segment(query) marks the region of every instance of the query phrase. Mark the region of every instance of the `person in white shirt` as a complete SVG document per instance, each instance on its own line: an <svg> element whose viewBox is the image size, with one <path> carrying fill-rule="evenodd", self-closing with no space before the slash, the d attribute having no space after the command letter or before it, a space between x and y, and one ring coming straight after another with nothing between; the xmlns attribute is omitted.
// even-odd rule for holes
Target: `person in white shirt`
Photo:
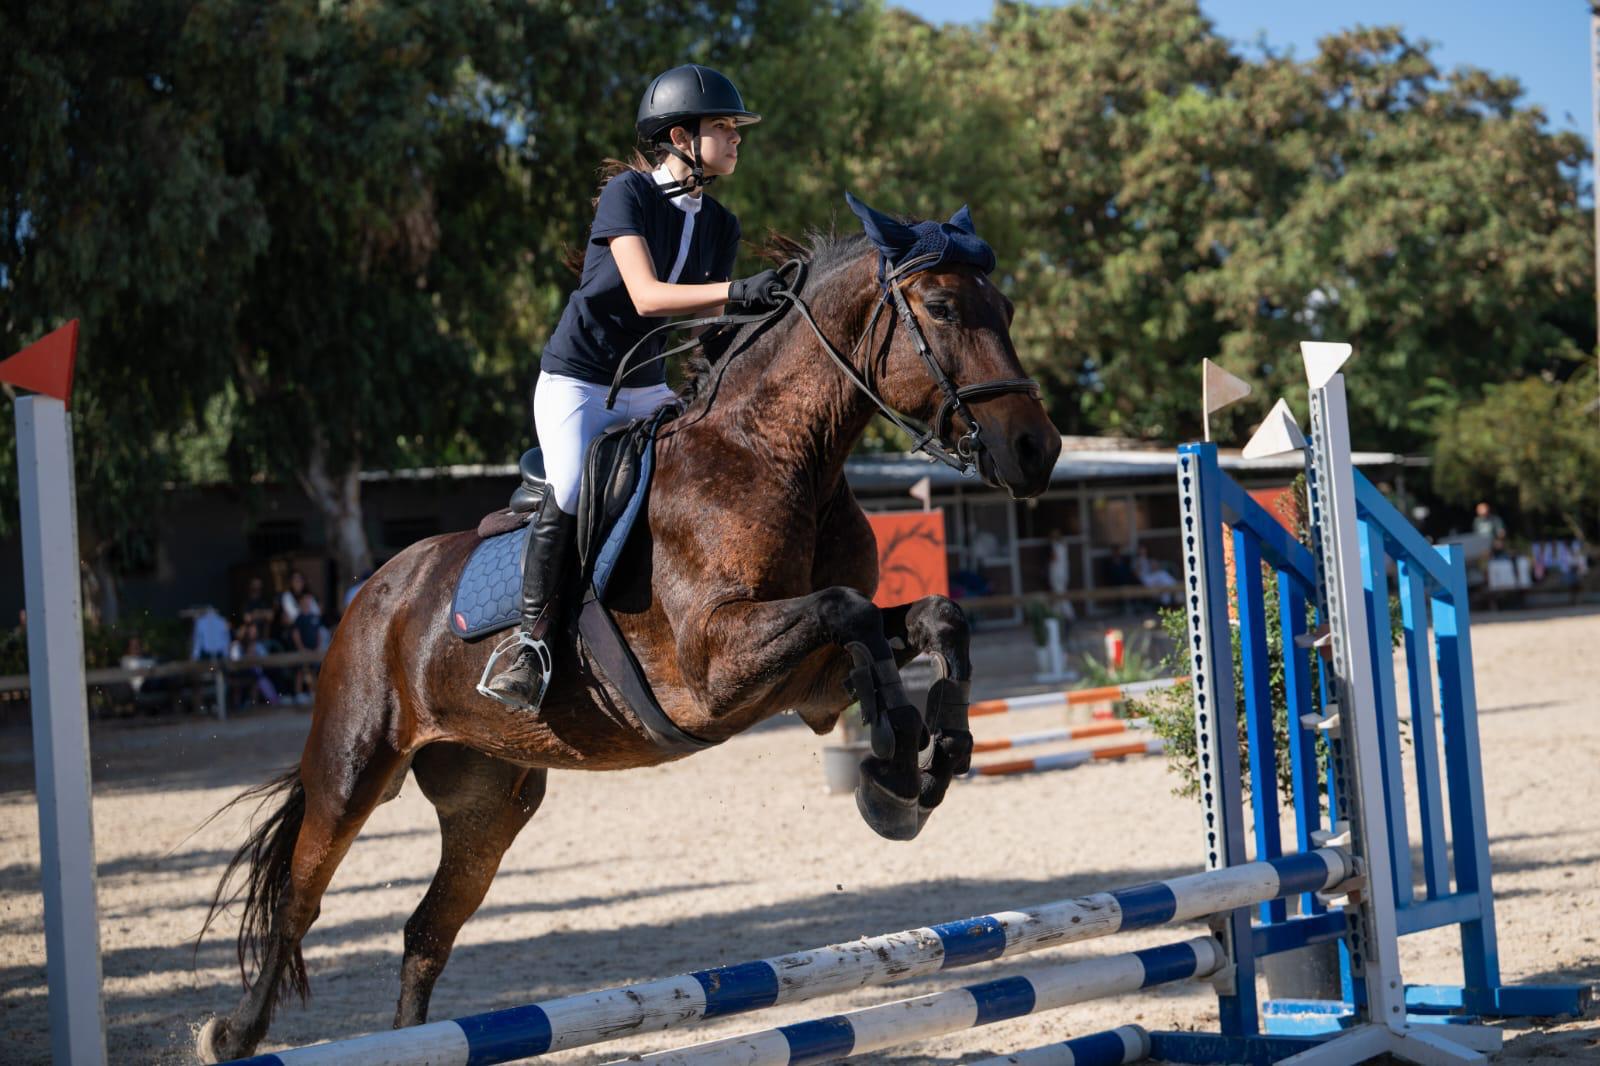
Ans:
<svg viewBox="0 0 1600 1066"><path fill-rule="evenodd" d="M288 588L283 591L280 598L280 605L287 625L292 626L298 617L301 610L302 597L308 594L308 587L304 575L297 569L290 573ZM320 614L320 606L313 595L312 602L315 613Z"/></svg>

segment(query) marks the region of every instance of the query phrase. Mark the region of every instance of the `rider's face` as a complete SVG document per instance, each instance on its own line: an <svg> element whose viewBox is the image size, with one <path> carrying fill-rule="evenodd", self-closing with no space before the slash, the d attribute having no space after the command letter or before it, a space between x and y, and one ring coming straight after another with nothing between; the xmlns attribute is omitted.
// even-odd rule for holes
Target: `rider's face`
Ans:
<svg viewBox="0 0 1600 1066"><path fill-rule="evenodd" d="M742 139L739 129L731 117L711 117L700 121L700 147L703 169L708 176L728 176L734 172L738 159L738 147ZM689 139L686 131L674 130L674 142L686 151L689 151Z"/></svg>

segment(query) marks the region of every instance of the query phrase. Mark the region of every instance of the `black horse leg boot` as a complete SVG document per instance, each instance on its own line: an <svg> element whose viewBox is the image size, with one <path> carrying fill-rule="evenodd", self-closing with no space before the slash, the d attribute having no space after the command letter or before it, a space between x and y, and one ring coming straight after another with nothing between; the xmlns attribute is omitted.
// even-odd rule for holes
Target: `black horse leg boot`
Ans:
<svg viewBox="0 0 1600 1066"><path fill-rule="evenodd" d="M516 639L517 656L510 666L496 675L481 688L484 694L513 706L537 709L550 679L551 658L545 638L557 612L559 595L574 543L577 518L561 510L551 495L546 495L530 530L524 560L521 600L522 616L520 631Z"/></svg>

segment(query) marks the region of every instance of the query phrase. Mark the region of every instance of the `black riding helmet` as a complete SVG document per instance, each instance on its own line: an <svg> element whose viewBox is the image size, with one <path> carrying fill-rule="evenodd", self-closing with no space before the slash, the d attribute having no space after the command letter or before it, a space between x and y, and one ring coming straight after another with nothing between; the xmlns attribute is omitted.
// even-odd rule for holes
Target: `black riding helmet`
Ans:
<svg viewBox="0 0 1600 1066"><path fill-rule="evenodd" d="M655 78L641 98L636 124L640 137L653 147L670 152L691 167L692 176L684 182L662 187L662 192L671 197L701 187L715 178L705 179L700 152L699 122L702 118L729 116L740 126L761 121L761 116L746 109L740 93L729 79L715 70L694 63L671 69ZM669 130L682 125L692 136L693 156L686 155L670 142Z"/></svg>

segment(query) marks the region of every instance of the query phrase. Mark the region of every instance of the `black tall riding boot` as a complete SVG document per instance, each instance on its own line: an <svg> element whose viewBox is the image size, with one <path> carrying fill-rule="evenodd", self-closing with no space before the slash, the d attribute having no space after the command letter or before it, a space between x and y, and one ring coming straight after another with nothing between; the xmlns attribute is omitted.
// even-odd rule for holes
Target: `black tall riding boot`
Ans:
<svg viewBox="0 0 1600 1066"><path fill-rule="evenodd" d="M514 662L490 680L487 687L496 695L509 701L534 706L541 693L545 663L541 661L541 646L558 608L557 602L570 562L578 518L562 511L551 495L546 495L530 530L525 551L521 599L523 643Z"/></svg>

